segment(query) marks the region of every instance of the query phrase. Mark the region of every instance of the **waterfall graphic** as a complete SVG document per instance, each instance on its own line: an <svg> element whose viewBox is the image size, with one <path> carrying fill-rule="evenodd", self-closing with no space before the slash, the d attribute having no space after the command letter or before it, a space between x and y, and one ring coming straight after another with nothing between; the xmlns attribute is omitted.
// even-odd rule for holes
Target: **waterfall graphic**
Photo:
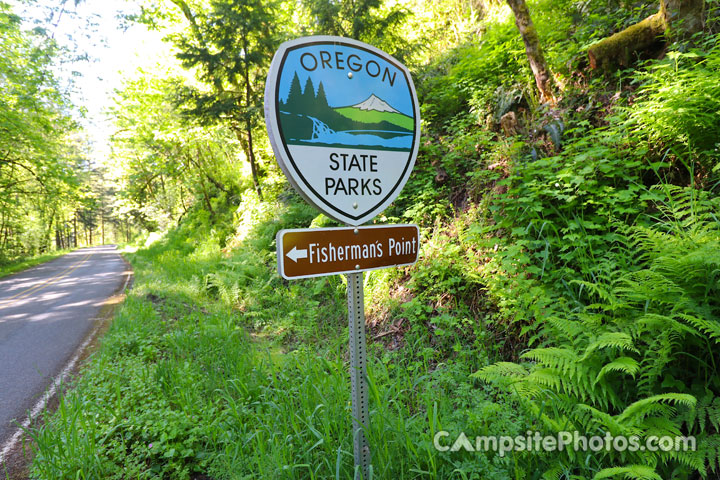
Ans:
<svg viewBox="0 0 720 480"><path fill-rule="evenodd" d="M314 117L307 117L312 120L313 124L313 131L311 141L322 141L322 139L329 138L337 133L329 127L324 123L318 119Z"/></svg>
<svg viewBox="0 0 720 480"><path fill-rule="evenodd" d="M301 144L328 145L360 146L375 147L382 149L402 150L411 148L412 144L412 135L407 135L400 132L395 132L364 130L343 131L337 132L315 117L305 116L312 121L312 137L296 143ZM393 134L392 138L384 138L380 135Z"/></svg>

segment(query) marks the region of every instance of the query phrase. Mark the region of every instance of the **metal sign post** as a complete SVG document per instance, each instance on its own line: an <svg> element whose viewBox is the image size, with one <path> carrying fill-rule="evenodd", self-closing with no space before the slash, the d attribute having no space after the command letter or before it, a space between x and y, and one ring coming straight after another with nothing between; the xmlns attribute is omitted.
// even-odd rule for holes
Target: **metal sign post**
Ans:
<svg viewBox="0 0 720 480"><path fill-rule="evenodd" d="M279 274L288 280L328 275L347 274L354 455L356 473L355 480L370 480L371 456L367 435L369 424L363 282L363 271L416 263L421 239L416 225L379 225L362 227L394 201L408 180L418 155L420 136L420 111L412 76L405 66L386 53L370 45L352 39L328 36L315 36L292 40L281 44L271 63L265 89L265 117L269 139L279 165L291 184L304 199L330 217L357 228L282 230L276 237Z"/></svg>
<svg viewBox="0 0 720 480"><path fill-rule="evenodd" d="M369 428L368 397L368 392L366 362L366 349L364 303L363 272L359 273L351 273L347 275L347 287L349 326L351 387L352 403L354 455L356 470L355 480L361 478L365 480L370 478L371 455L366 435Z"/></svg>

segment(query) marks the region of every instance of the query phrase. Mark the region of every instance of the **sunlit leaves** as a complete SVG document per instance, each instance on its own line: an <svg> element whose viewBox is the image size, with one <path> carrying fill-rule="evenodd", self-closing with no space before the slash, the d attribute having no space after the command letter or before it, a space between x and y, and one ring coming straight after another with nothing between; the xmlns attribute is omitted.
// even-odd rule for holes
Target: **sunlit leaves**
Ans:
<svg viewBox="0 0 720 480"><path fill-rule="evenodd" d="M79 184L78 171L83 162L82 146L75 132L77 128L70 113L73 108L66 96L61 91L53 74L52 65L56 58L57 49L54 43L39 31L27 31L22 28L21 19L11 11L7 4L0 3L0 49L4 53L0 59L0 206L0 257L9 257L23 253L30 253L50 247L52 226L72 202Z"/></svg>

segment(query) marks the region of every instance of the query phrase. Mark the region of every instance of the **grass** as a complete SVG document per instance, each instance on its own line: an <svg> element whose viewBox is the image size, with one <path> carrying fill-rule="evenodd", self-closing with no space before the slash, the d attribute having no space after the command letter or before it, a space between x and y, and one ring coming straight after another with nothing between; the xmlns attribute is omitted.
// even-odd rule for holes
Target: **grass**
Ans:
<svg viewBox="0 0 720 480"><path fill-rule="evenodd" d="M257 222L241 247L226 256L205 232L178 231L150 246L127 255L135 270L135 285L99 348L72 390L61 397L57 411L30 433L36 444L33 479L85 478L342 479L353 478L350 390L347 357L345 285L339 276L285 283L276 275L271 240L277 227L297 224L292 212ZM463 454L436 451L432 444L435 431L468 425L478 432L518 432L527 421L519 407L488 416L506 396L489 386L470 387L469 375L488 361L475 353L458 354L441 366L429 360L432 349L417 343L392 353L371 342L369 361L371 428L368 435L373 454L373 478L481 478L481 471L495 472L493 478L514 478L512 458L498 458L489 453Z"/></svg>
<svg viewBox="0 0 720 480"><path fill-rule="evenodd" d="M60 250L31 257L26 257L11 260L6 263L0 264L0 278L25 270L32 267L52 260L60 257L72 251L72 249L68 249L64 250Z"/></svg>

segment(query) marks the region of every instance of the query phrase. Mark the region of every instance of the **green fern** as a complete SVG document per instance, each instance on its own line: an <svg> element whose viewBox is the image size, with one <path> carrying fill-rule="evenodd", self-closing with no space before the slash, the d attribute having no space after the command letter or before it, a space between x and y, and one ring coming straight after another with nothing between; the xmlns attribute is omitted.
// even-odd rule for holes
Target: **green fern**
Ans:
<svg viewBox="0 0 720 480"><path fill-rule="evenodd" d="M720 224L716 212L720 211L718 201L696 191L665 185L664 198L658 202L654 225L618 227L623 237L619 242L618 255L632 255L633 261L616 272L618 261L608 257L586 267L593 271L592 279L569 280L575 303L586 302L563 316L554 313L541 320L536 330L544 332L548 340L542 348L530 349L520 357L524 364L503 363L483 368L475 376L480 379L505 385L524 399L544 429L557 432L572 429L591 435L613 434L638 437L695 435L698 441L697 450L682 451L594 452L591 465L580 452L567 451L556 459L559 467L546 472L547 478L587 474L596 478L660 478L673 475L689 476L693 471L705 478L720 471L720 411L717 346L720 341ZM708 393L696 396L698 384L704 386Z"/></svg>
<svg viewBox="0 0 720 480"><path fill-rule="evenodd" d="M597 350L609 348L613 348L622 351L628 351L638 353L638 350L634 347L632 338L629 334L622 332L608 332L602 334L587 347L584 354L581 358L581 360L585 360L593 354Z"/></svg>
<svg viewBox="0 0 720 480"><path fill-rule="evenodd" d="M640 368L638 362L634 359L630 357L620 357L604 365L598 374L594 382L596 385L607 374L611 372L618 372L627 374L634 378Z"/></svg>
<svg viewBox="0 0 720 480"><path fill-rule="evenodd" d="M629 465L631 466L606 468L598 472L593 478L593 480L599 480L619 477L624 479L637 480L663 480L661 476L656 473L655 469L642 465Z"/></svg>

